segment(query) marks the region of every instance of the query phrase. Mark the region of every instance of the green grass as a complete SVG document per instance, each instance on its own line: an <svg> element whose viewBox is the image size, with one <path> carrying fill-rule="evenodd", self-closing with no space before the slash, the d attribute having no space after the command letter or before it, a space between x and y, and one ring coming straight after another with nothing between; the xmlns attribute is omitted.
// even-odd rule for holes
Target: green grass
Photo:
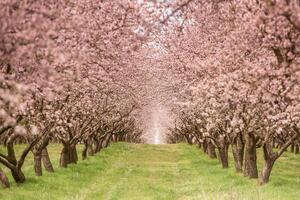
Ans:
<svg viewBox="0 0 300 200"><path fill-rule="evenodd" d="M35 177L32 167L32 157L30 156L25 164L24 169L27 179L26 183L21 185L13 184L11 188L6 190L0 189L0 199L11 200L44 200L67 199L76 200L109 199L113 200L126 199L134 200L149 199L178 199L182 200L195 199L216 199L220 200L225 199L241 200L246 199L280 200L284 199L293 200L299 199L300 195L300 157L287 152L275 165L271 180L268 185L261 187L257 185L257 180L250 180L235 173L232 161L229 169L221 169L220 165L217 160L211 160L198 149L195 147L184 144L170 145L139 145L122 143L114 144L97 155L70 167L66 169L57 169L60 146L56 145L51 145L49 149L56 171L54 174L45 173L42 177ZM261 168L262 163L259 159L259 167Z"/></svg>

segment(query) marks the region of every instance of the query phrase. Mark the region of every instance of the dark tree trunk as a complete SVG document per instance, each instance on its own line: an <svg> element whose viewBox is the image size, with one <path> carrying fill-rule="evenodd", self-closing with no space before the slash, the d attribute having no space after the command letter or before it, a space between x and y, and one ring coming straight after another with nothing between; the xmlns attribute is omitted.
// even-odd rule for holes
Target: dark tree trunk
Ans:
<svg viewBox="0 0 300 200"><path fill-rule="evenodd" d="M119 135L115 135L115 142L119 142L120 140L120 136Z"/></svg>
<svg viewBox="0 0 300 200"><path fill-rule="evenodd" d="M101 145L101 149L103 149L107 147L108 145L108 139L106 138L102 141ZM120 139L120 141L121 141L121 140Z"/></svg>
<svg viewBox="0 0 300 200"><path fill-rule="evenodd" d="M102 147L103 140L100 140L95 143L97 143L96 148L95 154L96 153L97 153L101 151Z"/></svg>
<svg viewBox="0 0 300 200"><path fill-rule="evenodd" d="M208 147L207 148L208 152L208 156L211 158L217 158L216 152L214 144L210 141L208 141Z"/></svg>
<svg viewBox="0 0 300 200"><path fill-rule="evenodd" d="M11 172L14 179L16 183L24 183L26 179L21 169L19 169L16 167L15 167L11 169Z"/></svg>
<svg viewBox="0 0 300 200"><path fill-rule="evenodd" d="M60 159L60 167L66 168L69 162L70 162L69 159L69 145L65 144L64 143L63 148L61 152Z"/></svg>
<svg viewBox="0 0 300 200"><path fill-rule="evenodd" d="M184 135L187 143L190 145L192 145L192 138L191 140L190 135L186 135L188 134Z"/></svg>
<svg viewBox="0 0 300 200"><path fill-rule="evenodd" d="M3 172L1 168L0 169L0 184L1 184L3 188L9 188L10 186L10 184L8 179L4 172Z"/></svg>
<svg viewBox="0 0 300 200"><path fill-rule="evenodd" d="M197 143L197 147L200 148L201 148L201 142L198 141Z"/></svg>
<svg viewBox="0 0 300 200"><path fill-rule="evenodd" d="M35 140L29 143L23 151L18 161L16 158L14 150L14 143L16 140L18 136L19 135L13 135L13 136L9 138L7 145L8 156L7 157L7 163L8 161L9 165L10 166L6 165L10 170L13 177L16 183L24 183L26 179L21 169L25 161L25 159L26 157L38 140Z"/></svg>
<svg viewBox="0 0 300 200"><path fill-rule="evenodd" d="M200 140L198 140L200 139L194 136L195 140L195 143L198 148L201 148L202 145Z"/></svg>
<svg viewBox="0 0 300 200"><path fill-rule="evenodd" d="M64 144L63 143L63 148L61 152L60 161L60 166L66 168L68 164L76 164L78 160L77 152L76 147L76 145Z"/></svg>
<svg viewBox="0 0 300 200"><path fill-rule="evenodd" d="M106 136L102 143L102 148L104 148L108 147L108 146L110 142L110 140L112 136L112 134L108 134L110 135ZM122 139L121 137L121 141L125 141Z"/></svg>
<svg viewBox="0 0 300 200"><path fill-rule="evenodd" d="M195 144L193 142L193 136L191 135L187 136L189 137L189 144L191 145Z"/></svg>
<svg viewBox="0 0 300 200"><path fill-rule="evenodd" d="M295 154L299 154L299 145L297 143L295 146Z"/></svg>
<svg viewBox="0 0 300 200"><path fill-rule="evenodd" d="M82 151L82 160L85 160L87 157L88 146L88 142L86 140L84 143L84 147Z"/></svg>
<svg viewBox="0 0 300 200"><path fill-rule="evenodd" d="M207 154L208 154L208 147L207 142L205 139L202 144L203 148L203 152Z"/></svg>
<svg viewBox="0 0 300 200"><path fill-rule="evenodd" d="M43 164L46 170L46 171L50 172L54 172L54 169L49 156L47 148L44 148L42 151L42 158Z"/></svg>
<svg viewBox="0 0 300 200"><path fill-rule="evenodd" d="M72 164L77 164L78 160L78 156L77 152L76 145L71 145L70 148L70 160L69 164L74 163Z"/></svg>
<svg viewBox="0 0 300 200"><path fill-rule="evenodd" d="M294 153L295 151L295 144L293 142L291 145L291 152Z"/></svg>
<svg viewBox="0 0 300 200"><path fill-rule="evenodd" d="M90 142L88 146L88 150L87 148L88 154L90 156L94 156L95 150L93 146L93 142Z"/></svg>
<svg viewBox="0 0 300 200"><path fill-rule="evenodd" d="M248 176L250 178L258 178L257 162L256 147L256 141L255 137L251 134L250 133L245 135L245 143L246 141L245 149L245 153L244 172L244 176Z"/></svg>
<svg viewBox="0 0 300 200"><path fill-rule="evenodd" d="M95 139L94 142L94 150L93 148L94 154L98 153L101 146L100 143L101 142Z"/></svg>
<svg viewBox="0 0 300 200"><path fill-rule="evenodd" d="M35 152L34 154L33 152L34 158L34 165L35 175L38 176L42 176L42 153L40 152Z"/></svg>
<svg viewBox="0 0 300 200"><path fill-rule="evenodd" d="M241 136L238 136L235 141L234 141L232 145L232 149L235 165L236 172L241 173L242 173L243 162L244 156L244 144Z"/></svg>

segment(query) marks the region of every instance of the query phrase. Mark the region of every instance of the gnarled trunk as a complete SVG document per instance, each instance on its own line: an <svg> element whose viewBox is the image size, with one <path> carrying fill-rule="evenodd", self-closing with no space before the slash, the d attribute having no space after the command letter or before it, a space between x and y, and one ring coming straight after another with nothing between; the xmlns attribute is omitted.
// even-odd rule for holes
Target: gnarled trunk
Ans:
<svg viewBox="0 0 300 200"><path fill-rule="evenodd" d="M257 162L256 145L256 140L254 136L251 134L249 133L245 135L245 153L244 172L244 176L248 176L250 178L258 178Z"/></svg>
<svg viewBox="0 0 300 200"><path fill-rule="evenodd" d="M21 169L25 161L25 159L26 157L38 140L38 139L35 140L30 143L23 151L19 159L17 161L14 149L14 141L17 139L18 135L13 135L8 139L7 146L7 156L6 160L2 161L2 165L3 164L9 168L14 179L16 183L24 183L26 179Z"/></svg>

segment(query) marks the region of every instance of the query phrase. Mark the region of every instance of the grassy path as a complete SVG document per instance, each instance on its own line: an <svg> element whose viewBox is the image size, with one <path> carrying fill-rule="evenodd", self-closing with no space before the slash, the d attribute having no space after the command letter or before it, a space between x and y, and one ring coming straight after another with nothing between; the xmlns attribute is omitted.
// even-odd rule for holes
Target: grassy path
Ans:
<svg viewBox="0 0 300 200"><path fill-rule="evenodd" d="M85 200L100 199L111 200L128 199L132 200L163 199L180 199L184 200L193 199L267 199L273 200L280 199L299 200L300 192L300 157L288 153L276 167L270 184L263 187L258 187L256 181L247 179L235 173L233 168L226 170L221 169L217 160L211 160L194 147L183 144L173 145L139 145L121 143L115 144L101 152L99 155L92 157L85 161L65 169L59 169L53 174L45 173L43 177L36 178L33 173L30 160L26 162L25 173L28 179L26 183L20 186L13 185L12 189L6 190L0 190L0 199L12 200L43 199L58 199ZM49 150L55 155L58 160L58 146L53 146ZM57 166L57 162L53 163Z"/></svg>

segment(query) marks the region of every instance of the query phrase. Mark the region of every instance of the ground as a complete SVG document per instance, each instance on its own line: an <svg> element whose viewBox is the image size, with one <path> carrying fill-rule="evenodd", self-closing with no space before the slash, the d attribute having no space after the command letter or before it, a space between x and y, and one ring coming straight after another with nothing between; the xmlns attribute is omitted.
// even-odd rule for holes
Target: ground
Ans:
<svg viewBox="0 0 300 200"><path fill-rule="evenodd" d="M139 200L144 199L163 200L216 199L220 200L225 199L253 199L274 200L278 199L298 200L300 195L300 156L291 154L287 152L276 165L271 178L271 182L267 185L262 187L258 186L257 180L250 180L234 172L233 163L229 169L221 169L220 165L217 160L211 160L197 148L186 144L165 145L130 144L124 143L120 143L112 145L95 156L89 158L85 161L80 161L77 165L73 165L66 169L57 169L60 146L56 145L51 145L49 149L53 159L57 171L53 174L46 173L41 177L35 177L32 168L32 157L30 156L24 167L24 171L27 177L27 183L20 185L13 184L12 188L4 190L0 188L0 199L11 200L48 200L62 199L81 200L91 200L95 199L116 200L122 199ZM261 167L261 159L258 166Z"/></svg>

